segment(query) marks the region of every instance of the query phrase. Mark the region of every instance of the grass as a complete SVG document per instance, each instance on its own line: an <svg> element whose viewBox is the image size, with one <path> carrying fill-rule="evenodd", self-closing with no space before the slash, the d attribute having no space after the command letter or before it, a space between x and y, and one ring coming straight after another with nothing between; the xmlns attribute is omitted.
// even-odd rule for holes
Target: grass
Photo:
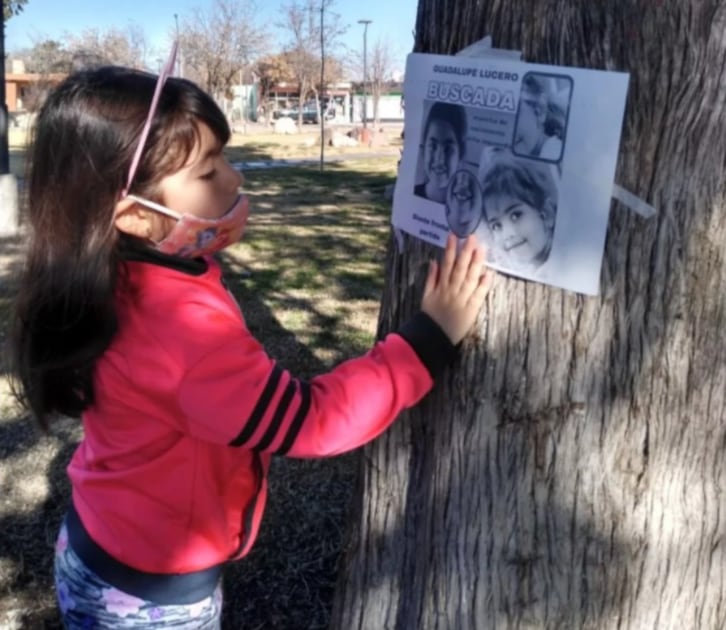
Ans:
<svg viewBox="0 0 726 630"><path fill-rule="evenodd" d="M394 179L397 155L328 165L323 173L312 167L249 171L246 186L251 196L252 212L244 240L220 254L230 289L240 304L249 327L281 364L305 379L367 349L374 339L381 288L390 209L382 192ZM354 481L354 455L324 460L302 461L276 459L271 470L269 503L258 542L248 557L226 570L224 629L312 630L326 628L346 515ZM5 376L0 381L0 473L0 628L59 628L52 585L52 552L55 535L70 494L64 470L81 435L77 421L60 420L49 435L41 435L9 400ZM23 239L4 242L0 262L0 342L4 342ZM244 149L230 149L256 155L271 149L249 141Z"/></svg>
<svg viewBox="0 0 726 630"><path fill-rule="evenodd" d="M389 210L383 196L384 187L392 182L394 161L380 158L370 161L331 165L322 173L314 168L291 168L249 172L245 185L252 198L253 208L247 235L243 241L225 251L223 259L236 279L233 283L244 300L254 300L256 296L265 295L264 307L274 313L280 325L307 346L320 365L336 362L365 350L373 340L378 304L383 284L382 265ZM330 189L346 193L346 202L330 204Z"/></svg>

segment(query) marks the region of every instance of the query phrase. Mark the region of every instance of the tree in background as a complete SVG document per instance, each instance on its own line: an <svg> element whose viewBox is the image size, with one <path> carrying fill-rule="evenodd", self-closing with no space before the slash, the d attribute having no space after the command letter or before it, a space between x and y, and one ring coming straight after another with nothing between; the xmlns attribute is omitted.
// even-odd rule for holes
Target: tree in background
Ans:
<svg viewBox="0 0 726 630"><path fill-rule="evenodd" d="M66 73L71 71L73 65L72 60L72 54L62 42L50 39L44 39L37 42L30 48L14 54L13 56L22 61L26 72L44 75L55 73Z"/></svg>
<svg viewBox="0 0 726 630"><path fill-rule="evenodd" d="M15 54L14 58L22 61L25 71L34 75L38 75L35 80L27 87L23 96L23 109L29 112L34 112L39 109L50 90L57 81L52 75L60 75L69 73L73 66L72 54L62 43L54 40L40 40L33 47Z"/></svg>
<svg viewBox="0 0 726 630"><path fill-rule="evenodd" d="M311 95L315 98L319 112L319 93L326 88L321 84L321 63L325 63L324 80L326 84L339 80L342 70L341 63L332 61L340 45L340 37L348 28L341 23L340 15L333 11L334 0L293 0L282 7L283 20L278 26L286 36L287 42L283 44L284 53L299 89L300 106L298 114L298 123L302 125L302 106ZM321 18L324 14L324 19L321 30Z"/></svg>
<svg viewBox="0 0 726 630"><path fill-rule="evenodd" d="M394 57L392 48L388 39L378 37L375 41L369 53L369 57L367 73L368 84L372 98L374 122L376 126L380 123L380 113L379 108L380 100L385 88L392 80L392 75L394 68Z"/></svg>
<svg viewBox="0 0 726 630"><path fill-rule="evenodd" d="M378 37L367 50L366 69L364 69L363 51L353 50L348 57L348 72L353 76L361 77L361 82L356 84L356 88L360 89L363 85L362 81L363 77L367 78L365 93L371 97L374 122L374 127L380 123L380 99L387 87L393 81L393 76L396 53L395 48L387 38Z"/></svg>
<svg viewBox="0 0 726 630"><path fill-rule="evenodd" d="M59 40L41 39L35 42L30 48L16 52L13 57L22 61L26 71L35 75L37 79L27 88L23 100L24 109L33 113L40 107L50 89L58 82L58 77L51 75L65 74L84 67L112 64L140 68L144 68L147 48L144 34L140 26L129 26L124 29L111 28L106 30L94 29L87 29L78 34L65 32Z"/></svg>
<svg viewBox="0 0 726 630"><path fill-rule="evenodd" d="M571 0L567 1L418 0L415 51L452 54L491 33L496 47L521 50L526 61L630 72L631 76L616 181L658 208L657 216L646 220L616 203L611 212L599 297L589 297L502 275L497 278L476 328L462 345L459 359L426 399L365 450L347 554L340 574L331 627L347 629L486 630L497 628L632 630L719 630L726 627L726 383L726 168L726 0ZM427 260L439 250L406 236L400 250L390 241L379 333L395 330L418 306Z"/></svg>
<svg viewBox="0 0 726 630"><path fill-rule="evenodd" d="M108 29L89 28L77 34L65 32L63 36L65 47L71 57L73 69L106 64L119 65L141 69L146 68L147 46L144 30L138 25L134 24L121 29L112 27Z"/></svg>
<svg viewBox="0 0 726 630"><path fill-rule="evenodd" d="M253 1L215 0L208 7L195 9L191 18L182 20L180 28L180 53L182 57L184 77L193 79L201 85L211 94L218 98L228 96L232 86L241 73L249 68L257 58L265 54L269 47L269 33L259 22L259 14Z"/></svg>
<svg viewBox="0 0 726 630"><path fill-rule="evenodd" d="M142 69L147 67L148 47L143 29L136 23L123 28L110 28L106 29L90 28L78 33L66 32L58 39L36 39L31 47L13 52L13 57L22 61L26 71L38 74L66 73L84 67L110 64Z"/></svg>
<svg viewBox="0 0 726 630"><path fill-rule="evenodd" d="M260 90L260 99L264 102L269 99L271 88L281 83L294 83L295 77L285 54L279 53L264 56L257 61L254 66L254 71L258 78L258 83Z"/></svg>
<svg viewBox="0 0 726 630"><path fill-rule="evenodd" d="M146 67L147 45L143 30L137 25L131 25L123 29L114 28L104 29L91 28L78 33L64 32L60 39L37 39L31 47L15 52L12 57L22 60L27 72L39 74L65 73L84 67L107 64L128 66L142 69Z"/></svg>
<svg viewBox="0 0 726 630"><path fill-rule="evenodd" d="M29 0L4 0L3 7L3 17L5 21L9 20L13 15L16 15L22 11L23 7L27 2Z"/></svg>

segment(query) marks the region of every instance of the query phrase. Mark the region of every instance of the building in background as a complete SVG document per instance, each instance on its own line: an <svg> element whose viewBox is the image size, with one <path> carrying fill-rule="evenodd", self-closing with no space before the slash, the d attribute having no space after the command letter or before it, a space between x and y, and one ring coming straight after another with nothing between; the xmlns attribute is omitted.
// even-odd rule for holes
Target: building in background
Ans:
<svg viewBox="0 0 726 630"><path fill-rule="evenodd" d="M363 107L363 96L362 84L356 84L355 93L351 95L352 108L349 122L362 123L364 110L368 123L377 121L383 123L404 122L404 112L402 90L402 83L392 82L383 86L376 102L376 98L370 91L366 91L366 108Z"/></svg>
<svg viewBox="0 0 726 630"><path fill-rule="evenodd" d="M41 74L25 72L25 67L23 61L15 59L10 61L10 71L5 73L5 87L6 103L9 114L20 112L31 112L36 110L44 98L50 88L59 83L66 75L62 73Z"/></svg>

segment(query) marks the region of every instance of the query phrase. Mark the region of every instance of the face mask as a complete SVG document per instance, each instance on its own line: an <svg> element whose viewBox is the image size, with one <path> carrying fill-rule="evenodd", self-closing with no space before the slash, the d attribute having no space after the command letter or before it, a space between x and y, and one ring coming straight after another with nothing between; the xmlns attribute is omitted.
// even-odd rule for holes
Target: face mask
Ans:
<svg viewBox="0 0 726 630"><path fill-rule="evenodd" d="M241 238L249 213L249 202L246 195L239 195L233 206L222 216L216 219L207 219L188 214L180 214L162 205L131 195L127 197L144 206L178 220L171 231L163 240L156 244L156 249L163 253L189 258L194 258L214 253L236 242Z"/></svg>

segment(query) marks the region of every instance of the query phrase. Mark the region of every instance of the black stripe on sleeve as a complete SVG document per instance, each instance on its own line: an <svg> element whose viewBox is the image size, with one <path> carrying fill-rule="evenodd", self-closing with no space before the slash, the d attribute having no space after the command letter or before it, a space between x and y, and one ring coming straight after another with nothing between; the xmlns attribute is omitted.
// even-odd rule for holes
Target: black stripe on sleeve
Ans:
<svg viewBox="0 0 726 630"><path fill-rule="evenodd" d="M231 446L241 446L251 438L261 421L279 384L283 371L281 368L275 365L262 393L255 407L241 432L228 444Z"/></svg>
<svg viewBox="0 0 726 630"><path fill-rule="evenodd" d="M284 455L290 450L296 438L309 411L311 404L311 388L308 382L299 381L301 398L300 405L285 437L280 447L276 452L277 454Z"/></svg>
<svg viewBox="0 0 726 630"><path fill-rule="evenodd" d="M253 451L261 451L267 449L276 436L287 413L296 390L296 380L291 378L286 387L283 395L276 409L273 417L265 433L257 445L253 447Z"/></svg>

